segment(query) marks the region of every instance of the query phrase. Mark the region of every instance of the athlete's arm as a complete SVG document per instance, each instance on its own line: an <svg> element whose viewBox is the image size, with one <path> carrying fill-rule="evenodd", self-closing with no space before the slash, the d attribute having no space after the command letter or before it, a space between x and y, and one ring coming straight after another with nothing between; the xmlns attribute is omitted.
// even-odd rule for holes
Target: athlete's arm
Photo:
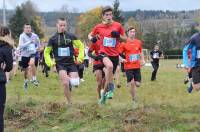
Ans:
<svg viewBox="0 0 200 132"><path fill-rule="evenodd" d="M79 63L82 63L84 59L84 44L78 39L76 39L72 41L74 46L78 48L79 49L78 60Z"/></svg>
<svg viewBox="0 0 200 132"><path fill-rule="evenodd" d="M19 47L18 45L19 49L22 49L28 46L28 44L32 43L30 42L32 41L25 42L24 44L23 37L24 36L20 35L19 40Z"/></svg>
<svg viewBox="0 0 200 132"><path fill-rule="evenodd" d="M55 63L56 62L52 61L50 54L52 50L52 47L51 46L47 46L44 51L44 56L45 62L49 68L50 67L51 67L55 65Z"/></svg>
<svg viewBox="0 0 200 132"><path fill-rule="evenodd" d="M127 38L125 34L125 31L123 27L121 25L120 32L120 42L126 42Z"/></svg>
<svg viewBox="0 0 200 132"><path fill-rule="evenodd" d="M95 37L92 33L92 32L88 34L88 38L92 43L96 43L98 41L99 37L99 35L95 35Z"/></svg>
<svg viewBox="0 0 200 132"><path fill-rule="evenodd" d="M39 51L41 47L41 45L40 40L38 36L37 35L36 42L36 46L37 44L36 49Z"/></svg>
<svg viewBox="0 0 200 132"><path fill-rule="evenodd" d="M186 68L189 68L189 60L188 53L189 49L193 48L192 47L192 44L190 43L186 45L185 46L183 49L183 63Z"/></svg>
<svg viewBox="0 0 200 132"><path fill-rule="evenodd" d="M90 41L93 37L92 32L88 34L88 38Z"/></svg>
<svg viewBox="0 0 200 132"><path fill-rule="evenodd" d="M141 65L144 66L145 65L145 61L143 52L141 52L140 54L141 60L140 58L141 62Z"/></svg>
<svg viewBox="0 0 200 132"><path fill-rule="evenodd" d="M163 52L159 53L161 54L159 58L161 59L165 59L164 58Z"/></svg>
<svg viewBox="0 0 200 132"><path fill-rule="evenodd" d="M97 58L97 56L92 53L94 51L89 50L88 52L88 56L91 58L96 60Z"/></svg>
<svg viewBox="0 0 200 132"><path fill-rule="evenodd" d="M120 35L120 42L126 42L127 38L124 34L124 36Z"/></svg>

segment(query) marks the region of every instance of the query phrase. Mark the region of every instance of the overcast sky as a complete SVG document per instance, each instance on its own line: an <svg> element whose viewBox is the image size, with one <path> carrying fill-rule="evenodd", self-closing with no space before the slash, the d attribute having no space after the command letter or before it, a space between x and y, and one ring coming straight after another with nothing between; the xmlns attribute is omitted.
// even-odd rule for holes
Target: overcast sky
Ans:
<svg viewBox="0 0 200 132"><path fill-rule="evenodd" d="M128 11L138 10L136 9L147 10L175 10L173 11L187 10L200 9L200 0L120 0L120 8L125 11L130 10ZM79 12L83 12L93 8L97 6L112 5L114 0L32 0L37 6L38 7L40 11L50 11L61 10L59 9L63 6L61 5L68 5L68 8L71 10L75 9ZM6 2L6 6L8 9L12 9L23 2L27 1L25 0L5 0ZM0 0L0 8L2 8L3 3L2 5L3 0Z"/></svg>

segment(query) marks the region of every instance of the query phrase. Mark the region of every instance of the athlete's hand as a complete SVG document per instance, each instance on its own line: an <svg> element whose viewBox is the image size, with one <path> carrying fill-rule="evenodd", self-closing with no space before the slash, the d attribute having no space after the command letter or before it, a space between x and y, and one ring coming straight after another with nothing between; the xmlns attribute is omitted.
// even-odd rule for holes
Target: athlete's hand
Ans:
<svg viewBox="0 0 200 132"><path fill-rule="evenodd" d="M31 43L35 43L36 41L35 37L34 39L33 37L31 40Z"/></svg>
<svg viewBox="0 0 200 132"><path fill-rule="evenodd" d="M97 34L96 36L92 37L91 40L92 43L96 43L98 41L99 37Z"/></svg>
<svg viewBox="0 0 200 132"><path fill-rule="evenodd" d="M51 67L54 67L56 64L54 61L51 63Z"/></svg>
<svg viewBox="0 0 200 132"><path fill-rule="evenodd" d="M4 70L5 70L6 64L5 63L1 63L1 69Z"/></svg>
<svg viewBox="0 0 200 132"><path fill-rule="evenodd" d="M113 30L111 33L111 36L114 38L120 38L120 33L117 31Z"/></svg>
<svg viewBox="0 0 200 132"><path fill-rule="evenodd" d="M99 56L95 56L94 59L96 61L100 60Z"/></svg>
<svg viewBox="0 0 200 132"><path fill-rule="evenodd" d="M128 61L126 59L122 59L121 61L122 63L126 63Z"/></svg>

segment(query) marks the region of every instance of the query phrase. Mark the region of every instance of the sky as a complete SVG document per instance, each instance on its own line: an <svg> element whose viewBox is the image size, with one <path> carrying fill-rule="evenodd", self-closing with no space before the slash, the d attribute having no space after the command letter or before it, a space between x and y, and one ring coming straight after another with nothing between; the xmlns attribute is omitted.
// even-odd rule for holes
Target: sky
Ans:
<svg viewBox="0 0 200 132"><path fill-rule="evenodd" d="M176 11L187 10L200 9L200 0L119 0L120 2L120 9L122 9L124 11L133 11L138 9L145 10L171 10ZM95 6L99 6L112 5L114 0L32 0L41 12L42 11L56 11L60 10L63 5L67 5L68 9L72 11L80 12L84 12L91 9L97 7ZM19 5L27 0L5 0L6 2L6 8L9 9L13 9L18 5ZM3 4L3 0L0 0L0 8L2 8Z"/></svg>

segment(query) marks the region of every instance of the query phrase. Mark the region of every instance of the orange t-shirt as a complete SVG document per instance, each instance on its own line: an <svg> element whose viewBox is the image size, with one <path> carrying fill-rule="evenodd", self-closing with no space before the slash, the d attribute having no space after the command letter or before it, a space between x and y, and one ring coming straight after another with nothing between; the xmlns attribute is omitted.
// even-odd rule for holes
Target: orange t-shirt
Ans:
<svg viewBox="0 0 200 132"><path fill-rule="evenodd" d="M98 56L99 54L100 44L98 43L100 41L97 41L97 43L94 44L92 43L89 48L89 52L93 52L94 50L95 55ZM93 63L95 65L103 64L102 61L98 60L99 61L94 60Z"/></svg>
<svg viewBox="0 0 200 132"><path fill-rule="evenodd" d="M142 42L140 40L136 39L133 40L127 39L127 42L126 43L122 43L119 48L119 52L121 53L125 53L125 58L127 62L124 63L124 68L125 70L132 69L136 69L141 67L140 62L140 55L142 52Z"/></svg>
<svg viewBox="0 0 200 132"><path fill-rule="evenodd" d="M120 33L120 35L124 35L124 30L121 24L117 22L114 21L112 24L108 25L106 25L102 23L95 26L92 31L92 35L99 35L100 47L100 51L98 52L103 53L104 53L109 56L118 56L119 54L117 48L119 44L119 39L113 38L111 37L111 33L112 31L116 31Z"/></svg>

